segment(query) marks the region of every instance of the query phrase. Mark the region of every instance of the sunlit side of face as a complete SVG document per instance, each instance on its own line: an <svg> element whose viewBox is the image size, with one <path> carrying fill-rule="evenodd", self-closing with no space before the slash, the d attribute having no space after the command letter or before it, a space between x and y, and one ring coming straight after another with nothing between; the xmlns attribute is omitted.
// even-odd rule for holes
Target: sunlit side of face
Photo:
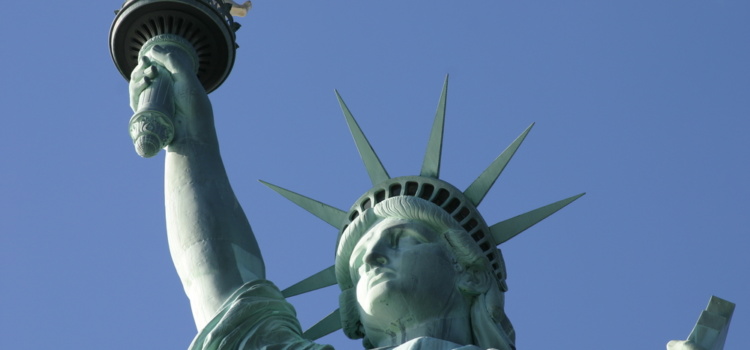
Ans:
<svg viewBox="0 0 750 350"><path fill-rule="evenodd" d="M458 289L458 279L460 270L453 255L440 235L428 226L419 221L389 218L383 220L371 228L360 240L353 250L350 260L350 269L355 286L362 324L378 327L397 324L401 325L421 322L427 319L448 316L453 305L462 298Z"/></svg>

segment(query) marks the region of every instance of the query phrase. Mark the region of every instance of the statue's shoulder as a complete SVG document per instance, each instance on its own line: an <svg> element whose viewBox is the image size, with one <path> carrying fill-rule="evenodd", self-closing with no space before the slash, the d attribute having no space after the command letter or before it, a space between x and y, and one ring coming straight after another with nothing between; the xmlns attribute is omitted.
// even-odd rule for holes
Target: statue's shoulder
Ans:
<svg viewBox="0 0 750 350"><path fill-rule="evenodd" d="M277 287L269 281L258 280L248 283L239 288L230 296L216 315L196 337L191 345L190 350L210 348L214 345L222 344L222 348L231 349L250 348L259 349L272 347L287 350L333 350L331 346L316 344L306 339L301 336L302 332L293 307L285 299Z"/></svg>
<svg viewBox="0 0 750 350"><path fill-rule="evenodd" d="M390 349L395 350L487 350L473 345L462 345L440 339L429 337L420 337L411 340L396 347Z"/></svg>

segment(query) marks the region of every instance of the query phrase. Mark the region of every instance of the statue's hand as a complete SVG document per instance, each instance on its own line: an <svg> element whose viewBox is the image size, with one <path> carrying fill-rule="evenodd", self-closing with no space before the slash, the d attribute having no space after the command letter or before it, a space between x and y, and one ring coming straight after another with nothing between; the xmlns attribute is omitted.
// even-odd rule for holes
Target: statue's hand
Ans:
<svg viewBox="0 0 750 350"><path fill-rule="evenodd" d="M188 73L189 75L197 78L193 61L189 54L179 47L172 45L154 45L152 49L143 56L149 57L152 61L156 61L165 67L171 74Z"/></svg>
<svg viewBox="0 0 750 350"><path fill-rule="evenodd" d="M141 94L147 87L151 85L152 81L156 76L157 70L148 57L144 56L139 58L138 64L132 71L129 83L130 106L133 111L137 113L139 102L139 98Z"/></svg>
<svg viewBox="0 0 750 350"><path fill-rule="evenodd" d="M139 63L132 72L129 89L130 93L130 104L134 111L138 108L140 94L156 79L170 79L172 84L175 112L171 119L175 129L175 135L172 144L185 141L215 142L215 137L212 108L206 92L196 75L193 61L189 54L175 46L164 46L156 45L139 59Z"/></svg>

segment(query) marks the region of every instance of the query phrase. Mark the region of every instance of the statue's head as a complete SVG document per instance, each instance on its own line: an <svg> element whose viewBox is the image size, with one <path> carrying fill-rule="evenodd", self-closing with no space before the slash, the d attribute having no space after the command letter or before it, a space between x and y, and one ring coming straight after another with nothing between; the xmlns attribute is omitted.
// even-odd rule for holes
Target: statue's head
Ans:
<svg viewBox="0 0 750 350"><path fill-rule="evenodd" d="M453 323L447 328L462 327L471 331L470 343L486 348L513 349L514 337L513 327L504 312L504 263L499 250L489 242L486 225L476 209L451 185L439 180L419 177L404 177L389 180L365 194L350 211L351 222L341 231L336 260L336 277L341 288L340 309L344 333L351 338L363 338L368 348L380 338L398 333L403 329L434 329L435 323ZM420 334L440 338L439 334Z"/></svg>
<svg viewBox="0 0 750 350"><path fill-rule="evenodd" d="M315 339L341 327L349 338L362 338L366 347L381 344L384 337L391 337L391 344L407 341L411 338L393 339L405 329L425 329L424 335L453 341L432 333L436 328L456 332L454 326L466 329L461 340L481 347L505 350L514 349L514 330L504 311L504 294L507 290L505 264L498 245L510 239L583 195L570 197L489 226L478 212L477 208L529 132L531 125L467 188L462 191L439 178L447 85L446 80L419 176L390 177L340 96L339 101L356 144L374 187L358 199L348 212L341 210L271 184L267 185L339 230L335 264L284 290L286 297L336 284L341 288L340 309L323 319L303 334L309 339ZM438 325L442 320L451 324Z"/></svg>

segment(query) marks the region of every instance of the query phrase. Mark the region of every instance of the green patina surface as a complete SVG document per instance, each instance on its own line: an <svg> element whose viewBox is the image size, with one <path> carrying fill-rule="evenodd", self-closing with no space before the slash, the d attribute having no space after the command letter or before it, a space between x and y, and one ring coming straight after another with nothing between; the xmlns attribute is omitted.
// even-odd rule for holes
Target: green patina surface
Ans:
<svg viewBox="0 0 750 350"><path fill-rule="evenodd" d="M269 183L262 183L339 230L335 264L281 291L265 279L265 264L249 223L232 190L219 151L210 101L196 75L196 53L177 36L156 37L144 46L130 82L131 106L135 112L129 127L138 154L149 158L165 147L165 202L170 253L188 296L199 333L190 349L212 349L223 343L226 349L253 349L276 345L288 349L329 349L311 341L339 329L352 338L362 338L364 346L394 349L515 349L515 332L504 310L507 273L499 246L582 196L583 192L489 226L477 209L532 128L531 124L464 191L439 178L449 77L443 86L419 175L391 177L337 90L336 96L373 186L346 211ZM722 349L735 304L713 297L686 341L670 341L668 349ZM305 332L301 331L293 309L284 298L338 284L341 289L340 307Z"/></svg>

